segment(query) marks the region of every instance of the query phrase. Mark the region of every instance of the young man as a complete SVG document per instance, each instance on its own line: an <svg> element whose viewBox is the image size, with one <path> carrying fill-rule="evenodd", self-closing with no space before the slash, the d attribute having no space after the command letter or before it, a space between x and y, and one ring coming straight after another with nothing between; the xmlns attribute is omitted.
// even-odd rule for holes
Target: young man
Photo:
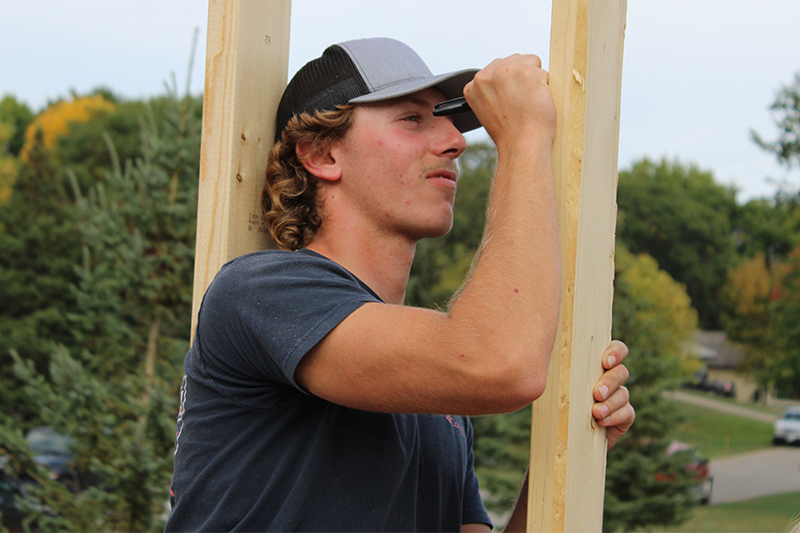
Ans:
<svg viewBox="0 0 800 533"><path fill-rule="evenodd" d="M556 208L550 162L556 117L545 73L536 56L514 56L493 62L484 69L434 76L410 48L390 39L367 39L334 45L300 71L289 84L279 107L276 142L269 161L264 196L265 219L283 250L259 252L232 261L222 269L204 297L194 343L186 358L172 488L174 506L166 531L418 531L489 530L490 521L482 505L473 468L471 424L466 416L520 409L542 395L561 302ZM484 241L467 282L446 313L402 306L416 244L421 238L441 236L451 228L457 179L456 158L467 148L462 132L483 125L498 147L498 163ZM635 417L626 391L625 346L615 342L602 357L606 371L596 385L593 414L608 430L610 446L629 428ZM473 111L447 118L433 115L434 104L463 94ZM524 497L513 518L524 522Z"/></svg>

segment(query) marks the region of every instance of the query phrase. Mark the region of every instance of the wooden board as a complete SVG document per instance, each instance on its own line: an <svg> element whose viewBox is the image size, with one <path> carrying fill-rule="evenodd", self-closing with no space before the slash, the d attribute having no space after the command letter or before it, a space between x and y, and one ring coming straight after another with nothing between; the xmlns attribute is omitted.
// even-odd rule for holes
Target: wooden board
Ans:
<svg viewBox="0 0 800 533"><path fill-rule="evenodd" d="M593 385L602 373L600 358L610 341L613 288L619 117L626 0L553 0L550 64L550 83L556 104L558 119L553 161L558 203L563 265L563 301L559 332L550 365L547 390L542 398L534 403L533 412L528 502L528 531L602 531L602 514L605 478L605 430L594 424L591 414Z"/></svg>
<svg viewBox="0 0 800 533"><path fill-rule="evenodd" d="M261 217L260 195L269 151L273 145L274 121L279 100L287 81L291 0L271 0L267 2L238 0L210 0L209 9L199 191L192 330L193 336L200 303L207 287L222 265L235 257L273 245Z"/></svg>

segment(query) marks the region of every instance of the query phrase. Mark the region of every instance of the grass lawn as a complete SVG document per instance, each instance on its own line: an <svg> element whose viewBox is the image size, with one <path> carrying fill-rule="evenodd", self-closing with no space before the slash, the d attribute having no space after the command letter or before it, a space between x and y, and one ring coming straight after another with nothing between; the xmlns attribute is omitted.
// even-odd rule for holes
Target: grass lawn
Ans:
<svg viewBox="0 0 800 533"><path fill-rule="evenodd" d="M685 420L674 435L675 439L695 445L699 452L705 457L711 459L772 447L772 424L710 410L685 403L675 402L675 408L681 411L685 416Z"/></svg>
<svg viewBox="0 0 800 533"><path fill-rule="evenodd" d="M662 530L666 533L692 532L701 533L709 532L720 533L737 532L760 533L784 533L790 531L791 527L800 519L800 493L792 493L761 497L746 501L695 508L690 519L679 527Z"/></svg>
<svg viewBox="0 0 800 533"><path fill-rule="evenodd" d="M691 390L692 389L680 389L683 394L687 394L699 397L712 399L715 401L732 405L743 407L757 411L778 416L782 415L786 407L785 405L765 405L760 403L744 402L738 401L734 399L716 395L710 393Z"/></svg>

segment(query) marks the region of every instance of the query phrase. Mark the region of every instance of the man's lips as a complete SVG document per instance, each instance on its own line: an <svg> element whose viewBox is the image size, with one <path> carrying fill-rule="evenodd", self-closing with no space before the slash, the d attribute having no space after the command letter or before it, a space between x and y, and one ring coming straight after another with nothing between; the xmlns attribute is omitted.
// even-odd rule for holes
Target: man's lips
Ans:
<svg viewBox="0 0 800 533"><path fill-rule="evenodd" d="M455 182L457 181L457 173L453 171L445 169L440 169L435 171L430 172L426 177L427 179L438 178L444 179Z"/></svg>

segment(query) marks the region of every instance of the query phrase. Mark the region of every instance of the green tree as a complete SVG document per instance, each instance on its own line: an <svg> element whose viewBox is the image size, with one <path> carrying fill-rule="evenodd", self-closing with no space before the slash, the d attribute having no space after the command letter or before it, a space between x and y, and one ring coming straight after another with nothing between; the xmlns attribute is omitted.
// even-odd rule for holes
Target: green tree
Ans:
<svg viewBox="0 0 800 533"><path fill-rule="evenodd" d="M800 210L794 195L788 195L783 191L779 191L774 198L753 199L733 211L731 220L734 243L740 258L748 259L762 254L768 264L781 261L800 243Z"/></svg>
<svg viewBox="0 0 800 533"><path fill-rule="evenodd" d="M666 450L672 439L671 434L680 421L674 410L668 407L662 391L677 387L686 375L686 343L697 327L697 316L683 287L658 267L652 258L644 254L633 255L618 245L616 257L616 275L613 314L613 337L625 341L631 349L631 354L625 363L632 375L627 384L637 412L636 423L608 454L604 517L604 530L609 531L632 531L636 529L675 524L685 519L693 503L690 489L694 481L678 457L667 457Z"/></svg>
<svg viewBox="0 0 800 533"><path fill-rule="evenodd" d="M74 354L88 343L103 342L97 332L82 333L69 318L77 305L76 293L72 288L78 281L77 264L81 263L83 233L77 227L79 215L69 176L85 191L114 177L114 158L122 161L141 159L148 131L173 121L199 121L200 105L195 105L190 118L168 117L175 112L172 97L156 98L149 101L121 101L106 91L96 91L85 98L74 94L72 102L60 101L48 107L45 114L35 121L23 112L27 109L8 97L0 105L0 127L5 116L22 130L24 125L30 125L24 158L11 157L15 168L8 195L14 200L0 204L0 296L4 304L0 310L0 395L7 414L17 413L31 423L35 423L36 414L26 402L17 401L19 391L11 374L9 350L13 348L27 361L33 361L39 371L46 371L52 343L62 344ZM172 147L174 153L196 153L183 148ZM47 131L51 139L49 147L42 140ZM177 139L169 139L161 144L175 143ZM115 146L111 151L105 138ZM0 201L4 193L0 182ZM175 133L163 131L159 135Z"/></svg>
<svg viewBox="0 0 800 533"><path fill-rule="evenodd" d="M767 141L757 132L751 129L751 135L754 141L765 150L774 154L780 163L790 168L800 164L800 71L796 75L792 84L783 84L777 92L775 100L770 107L779 131L778 138L774 141Z"/></svg>
<svg viewBox="0 0 800 533"><path fill-rule="evenodd" d="M782 397L800 398L800 352L796 344L800 339L800 331L797 324L800 319L800 247L780 263L768 263L763 254L744 262L733 271L723 293L728 310L725 316L725 324L731 338L743 345L745 353L740 369L753 377L764 392L773 388Z"/></svg>
<svg viewBox="0 0 800 533"><path fill-rule="evenodd" d="M76 213L64 175L58 172L50 151L38 142L32 145L28 159L21 164L20 172L12 188L13 201L0 204L0 298L3 304L0 308L0 399L6 416L20 416L29 420L36 415L29 404L19 397L19 389L10 371L11 364L10 349L15 349L41 371L45 371L52 341L71 345L71 329L67 319L68 310L75 306L75 298L70 286L76 281L74 267L79 258L82 238L76 224Z"/></svg>
<svg viewBox="0 0 800 533"><path fill-rule="evenodd" d="M775 387L779 394L800 398L800 353L795 346L800 338L796 325L800 319L800 247L800 198L796 188L784 183L773 199L745 205L737 219L739 226L748 228L735 236L752 257L732 272L724 293L725 313L725 326L731 338L745 345L746 355L742 368L755 376L761 388ZM800 164L800 73L797 73L792 84L782 84L771 107L779 135L775 141L767 141L758 132L751 130L752 138L761 148L775 156L779 163L790 170Z"/></svg>
<svg viewBox="0 0 800 533"><path fill-rule="evenodd" d="M777 353L773 341L774 301L780 294L779 287L787 267L767 259L768 255L762 253L742 262L733 269L721 294L725 310L723 317L723 325L730 339L744 347L744 357L738 369L753 377L764 393L772 386L774 366Z"/></svg>
<svg viewBox="0 0 800 533"><path fill-rule="evenodd" d="M767 346L772 349L768 367L772 383L781 397L800 398L800 247L790 255L785 266L785 270L774 298L770 306L771 321L770 326L770 342Z"/></svg>
<svg viewBox="0 0 800 533"><path fill-rule="evenodd" d="M112 152L120 161L133 160L142 155L142 132L147 126L143 123L149 113L159 118L163 111L163 99L156 99L148 102L120 100L109 92L94 92L87 98L102 96L113 104L113 109L96 111L92 116L91 120L70 122L66 133L58 137L53 146L54 156L74 174L82 188L87 189L103 179L113 166ZM109 137L114 146L113 152L108 149L107 143L102 141L105 136Z"/></svg>
<svg viewBox="0 0 800 533"><path fill-rule="evenodd" d="M631 170L620 172L618 197L619 213L618 237L632 253L646 253L656 259L660 268L685 286L699 317L701 326L707 329L719 328L720 307L718 300L718 292L726 281L728 270L735 260L735 248L732 236L731 217L737 206L734 190L715 184L710 173L701 171L697 167L664 160L657 164L645 159L634 164Z"/></svg>
<svg viewBox="0 0 800 533"><path fill-rule="evenodd" d="M33 120L33 115L29 108L24 104L17 102L13 96L5 96L0 103L0 205L8 201L11 194L11 190L19 171L19 162L18 158L24 139L24 132L28 125Z"/></svg>
<svg viewBox="0 0 800 533"><path fill-rule="evenodd" d="M34 114L27 105L16 100L14 96L6 94L0 102L0 122L8 125L11 129L12 133L8 141L7 151L14 156L19 156L25 141L24 135L27 128L34 118Z"/></svg>
<svg viewBox="0 0 800 533"><path fill-rule="evenodd" d="M38 409L40 421L76 439L74 454L77 472L90 472L100 480L100 485L73 492L47 481L40 468L29 461L15 466L40 481L27 504L40 527L46 530L75 531L138 531L161 530L171 470L178 386L182 359L188 347L199 158L200 111L198 100L171 96L159 102L163 112L150 114L143 123L141 156L122 165L112 152L112 170L85 194L72 179L78 194L79 227L84 243L73 286L75 305L68 315L77 350L57 347L51 351L47 372L43 372L22 357L15 356L15 370L27 401ZM14 457L25 458L26 451L19 437L20 425L0 426L0 436Z"/></svg>

